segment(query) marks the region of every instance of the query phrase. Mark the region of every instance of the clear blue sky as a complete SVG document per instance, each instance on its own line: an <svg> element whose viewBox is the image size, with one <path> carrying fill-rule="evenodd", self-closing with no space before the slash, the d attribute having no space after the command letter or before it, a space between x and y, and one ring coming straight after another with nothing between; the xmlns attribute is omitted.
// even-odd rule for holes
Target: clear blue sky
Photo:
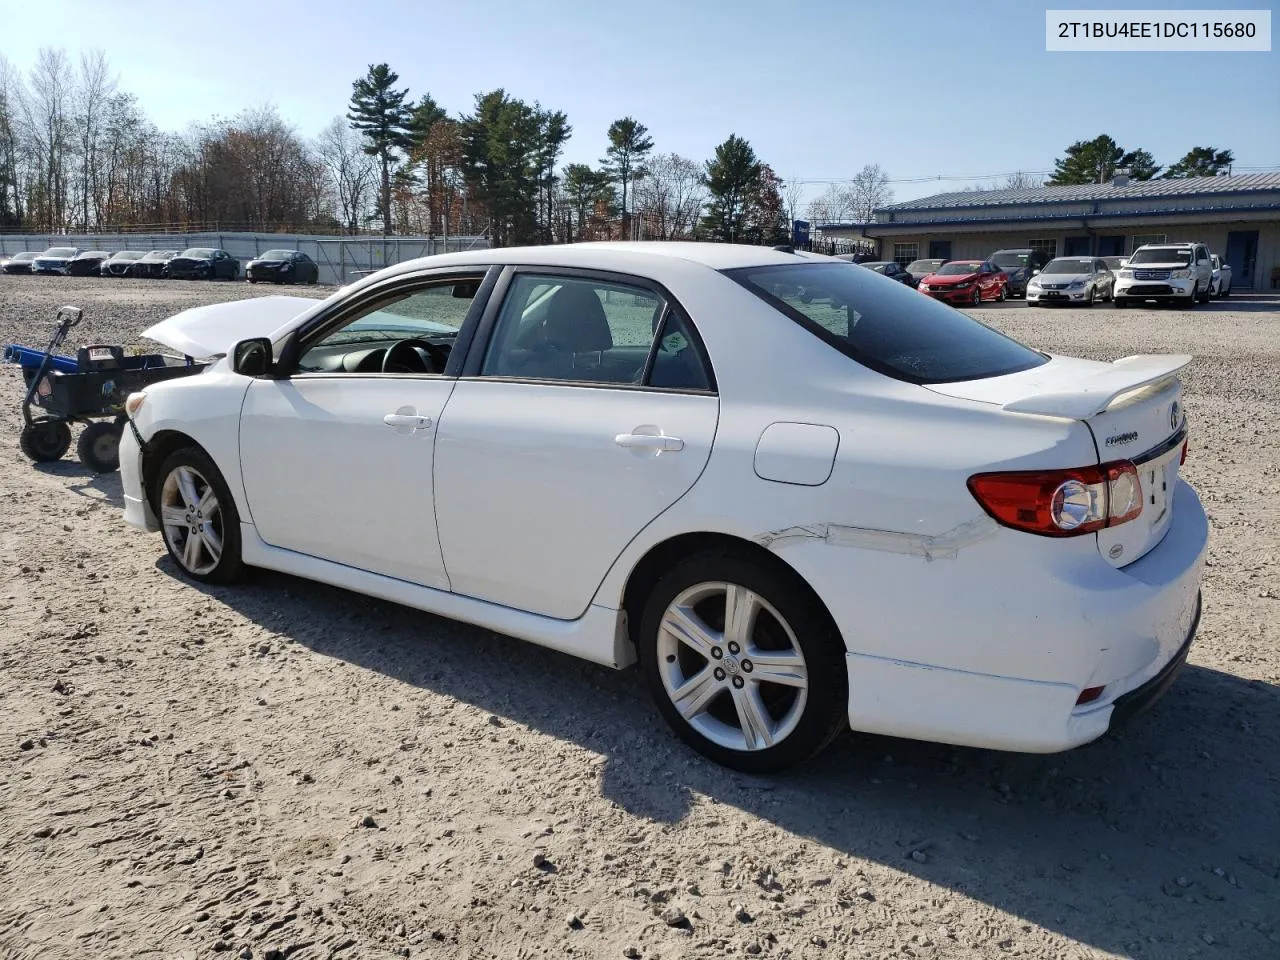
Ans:
<svg viewBox="0 0 1280 960"><path fill-rule="evenodd" d="M648 126L658 149L704 160L730 132L744 136L783 179L847 179L866 163L880 163L894 180L1048 170L1066 144L1107 132L1127 148L1144 147L1166 166L1197 144L1233 149L1238 165L1280 166L1280 52L1258 53L1046 53L1044 9L1108 7L1098 2L814 0L647 0L637 3L585 0L448 2L393 0L151 5L84 3L57 6L4 2L0 53L25 73L41 46L105 50L124 90L133 91L156 124L172 130L269 101L306 137L346 110L352 81L372 63L387 61L415 97L428 91L453 114L469 110L475 93L504 86L512 95L566 112L574 131L563 162L596 162L603 154L608 123L629 113ZM1122 9L1269 7L1259 0L1228 3L1130 0ZM903 200L961 187L974 181L895 182L895 199Z"/></svg>

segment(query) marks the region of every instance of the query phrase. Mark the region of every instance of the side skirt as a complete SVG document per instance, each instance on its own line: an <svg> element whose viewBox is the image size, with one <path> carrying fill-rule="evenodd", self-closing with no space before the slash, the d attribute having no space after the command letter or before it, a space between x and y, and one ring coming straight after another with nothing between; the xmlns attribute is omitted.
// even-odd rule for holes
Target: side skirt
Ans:
<svg viewBox="0 0 1280 960"><path fill-rule="evenodd" d="M624 612L594 604L578 620L568 621L550 618L416 584L271 546L263 541L252 524L241 523L243 559L247 565L264 568L339 587L484 628L606 666L621 669L635 663L636 655L627 633Z"/></svg>

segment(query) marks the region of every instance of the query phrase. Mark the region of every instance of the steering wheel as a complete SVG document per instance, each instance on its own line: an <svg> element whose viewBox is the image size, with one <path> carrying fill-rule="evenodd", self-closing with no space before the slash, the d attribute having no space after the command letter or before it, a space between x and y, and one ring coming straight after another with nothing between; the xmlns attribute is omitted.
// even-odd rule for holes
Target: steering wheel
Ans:
<svg viewBox="0 0 1280 960"><path fill-rule="evenodd" d="M447 360L447 352L437 345L418 338L409 338L397 342L385 351L381 366L381 373L443 373ZM424 359L423 352L429 359Z"/></svg>

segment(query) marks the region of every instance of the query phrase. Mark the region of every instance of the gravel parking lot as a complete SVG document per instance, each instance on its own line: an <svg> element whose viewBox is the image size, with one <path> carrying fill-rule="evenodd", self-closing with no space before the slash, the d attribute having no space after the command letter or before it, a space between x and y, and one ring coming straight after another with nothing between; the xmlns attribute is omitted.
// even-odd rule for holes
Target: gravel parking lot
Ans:
<svg viewBox="0 0 1280 960"><path fill-rule="evenodd" d="M0 367L0 898L0 956L9 957L469 957L989 957L1280 958L1280 299L1238 296L1191 310L1033 309L1019 302L982 306L973 315L1037 347L1105 360L1137 352L1189 352L1197 358L1185 377L1192 439L1184 475L1200 490L1213 524L1203 621L1188 667L1168 694L1128 730L1065 755L1013 755L848 734L813 765L778 780L751 779L705 763L669 736L634 671L614 672L472 628L290 577L265 573L237 589L200 588L178 579L159 542L122 524L119 475L93 475L72 459L37 469L17 451L19 371ZM86 308L72 342L132 342L145 325L191 305L250 296L332 292L228 283L0 277L0 342L44 346L58 305Z"/></svg>

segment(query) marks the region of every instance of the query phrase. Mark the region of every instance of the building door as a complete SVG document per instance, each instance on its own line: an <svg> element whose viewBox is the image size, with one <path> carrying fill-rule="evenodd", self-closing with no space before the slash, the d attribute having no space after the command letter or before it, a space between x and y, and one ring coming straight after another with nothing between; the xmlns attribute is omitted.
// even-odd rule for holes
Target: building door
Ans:
<svg viewBox="0 0 1280 960"><path fill-rule="evenodd" d="M1064 249L1064 256L1087 256L1091 255L1091 238L1087 236L1079 237L1066 237Z"/></svg>
<svg viewBox="0 0 1280 960"><path fill-rule="evenodd" d="M928 259L939 259L950 260L952 244L950 240L933 240L929 242L928 255Z"/></svg>
<svg viewBox="0 0 1280 960"><path fill-rule="evenodd" d="M1114 256L1124 256L1125 237L1121 236L1102 236L1098 237L1098 248L1097 255L1101 257Z"/></svg>
<svg viewBox="0 0 1280 960"><path fill-rule="evenodd" d="M1257 231L1233 231L1228 233L1226 252L1226 260L1232 268L1232 286L1247 289L1254 289L1256 282L1254 275L1259 235Z"/></svg>

